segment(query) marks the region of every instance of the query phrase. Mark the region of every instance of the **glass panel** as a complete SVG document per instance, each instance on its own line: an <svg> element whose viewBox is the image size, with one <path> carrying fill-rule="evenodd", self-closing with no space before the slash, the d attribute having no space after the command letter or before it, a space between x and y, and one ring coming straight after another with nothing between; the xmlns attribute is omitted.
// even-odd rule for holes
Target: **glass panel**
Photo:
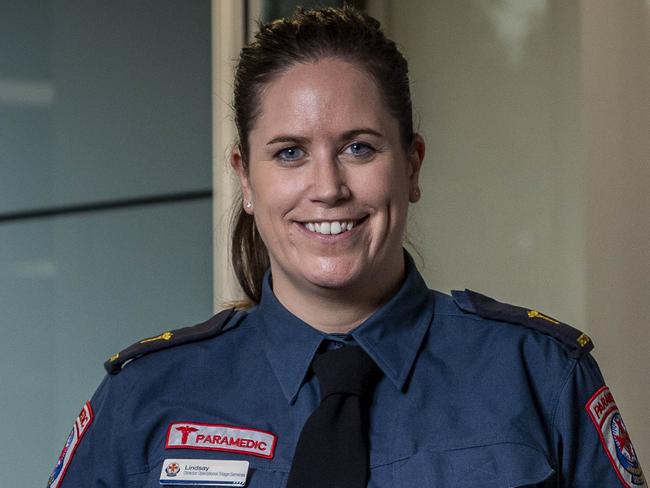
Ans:
<svg viewBox="0 0 650 488"><path fill-rule="evenodd" d="M18 2L0 0L0 213L49 206L211 187L211 107L210 0L182 2L174 0L113 0L109 2L98 0L26 0Z"/></svg>
<svg viewBox="0 0 650 488"><path fill-rule="evenodd" d="M211 201L204 201L115 211L0 226L0 300L2 340L0 344L0 410L3 422L3 441L0 445L0 468L3 486L44 486L79 410L98 385L104 373L102 363L113 353L140 339L169 329L200 322L210 316L212 307ZM23 468L29 460L29 469Z"/></svg>
<svg viewBox="0 0 650 488"><path fill-rule="evenodd" d="M23 210L207 189L211 188L211 103L210 0L179 2L175 0L102 0L0 0L0 215ZM212 273L211 200L119 209L51 218L0 223L0 325L2 333L0 344L0 413L5 424L0 454L2 486L44 486L82 403L91 396L103 375L102 362L111 354L142 337L205 319L212 311Z"/></svg>

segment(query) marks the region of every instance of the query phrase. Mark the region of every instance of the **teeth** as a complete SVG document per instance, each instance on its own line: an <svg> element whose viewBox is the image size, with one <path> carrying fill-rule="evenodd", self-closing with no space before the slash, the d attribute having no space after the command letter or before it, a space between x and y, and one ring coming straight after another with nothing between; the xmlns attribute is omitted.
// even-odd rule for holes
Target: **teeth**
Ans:
<svg viewBox="0 0 650 488"><path fill-rule="evenodd" d="M303 224L308 230L325 235L336 235L348 231L352 230L355 224L355 221L333 221L329 222L326 221L322 222L308 222Z"/></svg>

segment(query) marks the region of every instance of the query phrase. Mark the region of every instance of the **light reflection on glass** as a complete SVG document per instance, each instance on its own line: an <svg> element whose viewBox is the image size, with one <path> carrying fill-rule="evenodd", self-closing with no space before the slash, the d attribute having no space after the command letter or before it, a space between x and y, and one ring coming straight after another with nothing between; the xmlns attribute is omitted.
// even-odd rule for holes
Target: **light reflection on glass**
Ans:
<svg viewBox="0 0 650 488"><path fill-rule="evenodd" d="M0 78L0 105L30 106L43 107L47 107L53 104L55 94L55 90L52 83L44 81L21 80L17 79Z"/></svg>
<svg viewBox="0 0 650 488"><path fill-rule="evenodd" d="M484 13L494 26L498 39L501 43L506 55L506 60L511 67L519 66L525 59L527 40L531 34L544 18L548 11L548 0L495 0L491 1L475 0L478 7Z"/></svg>

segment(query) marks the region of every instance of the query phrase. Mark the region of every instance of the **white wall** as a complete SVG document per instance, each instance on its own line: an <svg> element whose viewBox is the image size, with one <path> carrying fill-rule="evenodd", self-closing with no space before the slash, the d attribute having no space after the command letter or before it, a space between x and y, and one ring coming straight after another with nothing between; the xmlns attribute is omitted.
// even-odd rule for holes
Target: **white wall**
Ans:
<svg viewBox="0 0 650 488"><path fill-rule="evenodd" d="M616 396L646 472L650 469L650 154L650 3L642 0L584 0L580 22L582 53L582 74L583 154L582 183L585 213L585 311L589 329L599 346L596 355Z"/></svg>

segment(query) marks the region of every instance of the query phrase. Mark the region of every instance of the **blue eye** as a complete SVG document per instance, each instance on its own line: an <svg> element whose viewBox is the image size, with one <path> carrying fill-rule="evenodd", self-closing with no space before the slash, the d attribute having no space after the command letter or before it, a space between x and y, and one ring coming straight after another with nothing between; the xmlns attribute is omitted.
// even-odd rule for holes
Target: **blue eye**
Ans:
<svg viewBox="0 0 650 488"><path fill-rule="evenodd" d="M298 147L293 146L281 150L275 155L280 159L286 161L296 161L304 156L304 151Z"/></svg>
<svg viewBox="0 0 650 488"><path fill-rule="evenodd" d="M346 152L355 156L367 156L374 152L374 148L364 143L358 142L354 142L347 147L345 151Z"/></svg>

